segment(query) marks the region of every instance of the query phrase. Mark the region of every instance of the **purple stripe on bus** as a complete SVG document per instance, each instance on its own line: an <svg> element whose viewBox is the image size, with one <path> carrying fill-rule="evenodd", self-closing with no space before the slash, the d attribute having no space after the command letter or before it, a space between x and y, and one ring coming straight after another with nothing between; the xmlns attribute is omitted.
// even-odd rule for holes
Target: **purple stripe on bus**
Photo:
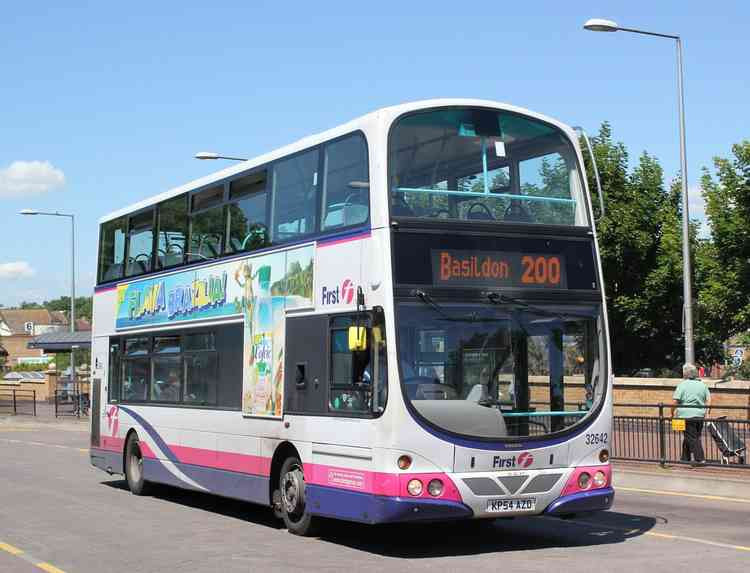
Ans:
<svg viewBox="0 0 750 573"><path fill-rule="evenodd" d="M447 500L411 499L399 497L388 497L315 485L306 485L305 490L308 509L312 514L335 518L372 524L377 523L434 520L443 520L468 518L473 516L472 510L462 503Z"/></svg>
<svg viewBox="0 0 750 573"><path fill-rule="evenodd" d="M147 433L158 447L167 457L172 462L178 463L179 461L174 453L158 433L154 427L139 414L131 409L123 406L119 406L119 409L133 418Z"/></svg>
<svg viewBox="0 0 750 573"><path fill-rule="evenodd" d="M548 515L561 515L580 512L608 510L612 506L615 493L613 488L609 487L590 491L581 492L559 498L550 504L546 509L544 513Z"/></svg>
<svg viewBox="0 0 750 573"><path fill-rule="evenodd" d="M123 474L123 454L120 452L116 452L92 447L90 450L90 461L93 466L114 474Z"/></svg>
<svg viewBox="0 0 750 573"><path fill-rule="evenodd" d="M234 499L265 505L270 504L269 481L268 477L253 475L186 464L176 463L175 466L188 477L206 489L208 493ZM144 479L195 491L200 490L181 480L171 472L159 459L143 459Z"/></svg>

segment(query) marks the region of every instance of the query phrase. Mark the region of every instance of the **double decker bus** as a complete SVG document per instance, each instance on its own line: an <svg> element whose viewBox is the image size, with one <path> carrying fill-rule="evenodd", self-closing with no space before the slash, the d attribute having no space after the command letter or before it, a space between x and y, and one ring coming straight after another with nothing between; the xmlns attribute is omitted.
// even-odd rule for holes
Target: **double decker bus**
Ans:
<svg viewBox="0 0 750 573"><path fill-rule="evenodd" d="M156 482L256 503L272 508L293 534L312 535L321 516L370 523L568 514L608 509L614 500L608 449L612 433L612 375L603 284L592 208L577 137L570 128L545 116L505 104L473 99L440 99L388 107L112 213L101 220L93 321L91 463L111 474L123 474L132 493L142 495Z"/></svg>

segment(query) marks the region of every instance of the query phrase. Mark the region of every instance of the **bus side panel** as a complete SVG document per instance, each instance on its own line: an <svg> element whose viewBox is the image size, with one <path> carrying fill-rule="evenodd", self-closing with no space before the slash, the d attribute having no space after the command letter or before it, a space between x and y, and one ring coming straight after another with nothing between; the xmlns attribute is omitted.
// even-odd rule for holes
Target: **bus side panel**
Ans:
<svg viewBox="0 0 750 573"><path fill-rule="evenodd" d="M93 339L92 344L92 392L98 392L98 400L92 400L90 413L91 419L91 435L90 458L92 465L110 473L123 474L123 442L119 435L119 422L117 414L117 406L108 405L109 385L109 357L108 353L109 343L109 336L100 336Z"/></svg>

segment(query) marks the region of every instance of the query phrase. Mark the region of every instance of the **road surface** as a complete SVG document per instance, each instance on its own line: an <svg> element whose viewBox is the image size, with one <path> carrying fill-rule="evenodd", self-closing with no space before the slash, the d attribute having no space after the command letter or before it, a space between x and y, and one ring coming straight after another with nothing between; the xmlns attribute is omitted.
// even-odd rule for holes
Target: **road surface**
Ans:
<svg viewBox="0 0 750 573"><path fill-rule="evenodd" d="M129 493L123 480L90 467L84 426L70 423L46 424L6 418L0 421L0 571L4 573L52 572L77 573L130 573L166 571L224 573L266 571L460 571L605 571L612 572L696 570L747 573L750 569L750 485L748 499L716 499L618 489L612 511L571 520L548 518L518 518L477 526L471 523L371 526L347 523L327 523L321 538L307 539L287 534L266 508L162 486L153 497L136 497Z"/></svg>

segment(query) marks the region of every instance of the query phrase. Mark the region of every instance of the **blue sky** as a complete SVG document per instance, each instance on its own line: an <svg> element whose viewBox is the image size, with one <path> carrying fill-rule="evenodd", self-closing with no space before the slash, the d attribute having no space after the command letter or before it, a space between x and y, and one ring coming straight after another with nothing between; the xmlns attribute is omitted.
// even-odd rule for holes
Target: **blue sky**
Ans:
<svg viewBox="0 0 750 573"><path fill-rule="evenodd" d="M95 273L97 221L102 215L222 167L218 162L200 162L191 158L200 149L251 157L380 107L421 98L459 96L497 99L532 109L594 132L605 119L635 157L644 149L659 158L669 179L679 167L674 49L673 42L622 33L597 34L581 30L587 17L612 18L624 26L681 34L684 41L689 182L695 191L701 169L716 155L729 155L731 144L750 137L748 68L750 5L746 2L640 1L612 2L395 2L382 0L376 3L340 2L164 2L94 3L3 2L0 20L0 286L0 303L9 306L24 300L44 300L69 293L69 222L61 218L16 216L21 208L74 211L78 222L78 293L91 294ZM696 191L692 212L701 214Z"/></svg>

